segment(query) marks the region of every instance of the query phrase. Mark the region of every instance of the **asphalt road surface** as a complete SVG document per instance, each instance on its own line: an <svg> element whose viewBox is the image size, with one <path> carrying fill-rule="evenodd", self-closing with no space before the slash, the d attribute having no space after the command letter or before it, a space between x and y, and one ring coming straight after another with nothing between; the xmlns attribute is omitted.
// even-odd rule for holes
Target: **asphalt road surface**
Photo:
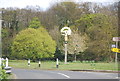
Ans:
<svg viewBox="0 0 120 81"><path fill-rule="evenodd" d="M70 71L60 71L56 70L58 71L55 71L51 70L53 71L49 70L35 70L21 69L12 69L12 73L14 73L16 77L16 79L118 79L118 73L109 73L95 72L84 72Z"/></svg>

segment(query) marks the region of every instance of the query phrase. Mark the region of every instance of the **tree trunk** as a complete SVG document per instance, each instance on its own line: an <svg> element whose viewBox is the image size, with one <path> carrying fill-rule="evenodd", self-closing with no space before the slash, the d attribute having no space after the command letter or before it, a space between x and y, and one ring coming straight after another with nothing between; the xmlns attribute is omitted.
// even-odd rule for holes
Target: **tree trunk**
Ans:
<svg viewBox="0 0 120 81"><path fill-rule="evenodd" d="M74 55L74 62L76 62L76 52Z"/></svg>

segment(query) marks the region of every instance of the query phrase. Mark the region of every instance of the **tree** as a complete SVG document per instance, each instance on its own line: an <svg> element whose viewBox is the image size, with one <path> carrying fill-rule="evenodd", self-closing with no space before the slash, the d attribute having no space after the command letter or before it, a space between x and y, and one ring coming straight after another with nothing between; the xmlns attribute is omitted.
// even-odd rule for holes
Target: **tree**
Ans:
<svg viewBox="0 0 120 81"><path fill-rule="evenodd" d="M30 58L34 60L35 59L43 58L54 57L55 50L56 48L56 44L54 40L53 41L51 37L46 30L42 27L38 29L29 28L25 30L23 30L20 32L19 33L15 38L13 44L11 48L12 48L12 56L13 56L19 59L25 59Z"/></svg>
<svg viewBox="0 0 120 81"><path fill-rule="evenodd" d="M29 28L33 28L37 29L37 28L41 27L41 24L38 18L36 17L34 17L32 21L31 20Z"/></svg>
<svg viewBox="0 0 120 81"><path fill-rule="evenodd" d="M11 45L16 34L21 31L27 28L33 28L37 29L42 26L41 25L41 24L46 28L50 35L56 42L57 44L56 57L60 57L61 59L62 54L64 54L64 48L63 41L64 43L64 38L60 33L60 29L65 26L65 25L70 27L73 26L72 28L72 32L73 30L75 35L70 38L72 42L72 40L76 35L77 37L78 35L78 40L81 35L81 33L84 38L83 33L85 33L90 41L88 41L85 42L88 42L88 49L86 49L86 51L80 54L79 55L82 55L83 61L86 58L87 60L89 56L93 57L88 59L99 57L104 58L105 56L114 58L114 55L110 53L110 46L109 44L113 43L111 39L112 39L112 36L117 36L116 33L113 32L117 30L115 30L118 25L118 10L117 3L106 5L99 3L94 3L86 2L82 3L70 2L61 2L48 7L50 8L45 11L42 11L39 6L28 6L25 8L20 9L18 8L12 8L12 7L4 9L2 12L3 13L2 17L4 21L3 20L2 31L2 56L5 57L9 57L9 56L11 53ZM99 49L103 47L103 45L106 51L106 54L104 50L102 57L101 56L100 50L99 52L99 54L97 49ZM67 51L70 53L73 53L75 49L70 46L69 47L74 50ZM107 52L107 51L109 47L109 56ZM104 42L99 41L103 38ZM97 13L101 13L102 15L98 15ZM101 46L97 46L97 44L101 44ZM107 17L103 16L104 13ZM78 20L78 22L76 22L74 21ZM96 45L93 43L97 43ZM100 39L96 38L99 37ZM61 56L59 56L60 53L61 55ZM79 33L77 32L78 30L79 32ZM111 40L111 42L108 41ZM95 13L93 14L90 13ZM106 47L107 45L107 48L105 48ZM107 31L107 35L106 33ZM93 37L93 41L92 39ZM81 60L81 56L80 57Z"/></svg>
<svg viewBox="0 0 120 81"><path fill-rule="evenodd" d="M15 36L18 31L18 23L19 23L17 19L17 12L14 10L9 10L3 9L2 14L2 18L4 21L2 23L2 31L1 29L2 35L2 49L3 57L9 57L11 52L10 47L12 41L14 36Z"/></svg>
<svg viewBox="0 0 120 81"><path fill-rule="evenodd" d="M112 25L112 22L110 20L113 18L111 17L106 16L108 15L101 14L95 13L97 14L93 14L85 15L78 20L77 19L78 27L80 28L78 28L80 32L85 33L88 35L89 39L87 42L88 42L87 46L88 46L87 52L88 51L93 54L94 54L96 58L94 59L99 60L103 60L112 61L113 59L113 54L111 54L111 47L112 41L112 37L116 36L117 32L115 31L117 31L117 27Z"/></svg>
<svg viewBox="0 0 120 81"><path fill-rule="evenodd" d="M74 56L74 61L78 60L77 59L77 57L76 57L79 53L80 52L84 52L85 50L86 49L87 49L86 45L86 41L84 41L88 38L86 36L78 33L79 32L72 31L72 33L69 38L68 43L68 52L69 54L73 54Z"/></svg>

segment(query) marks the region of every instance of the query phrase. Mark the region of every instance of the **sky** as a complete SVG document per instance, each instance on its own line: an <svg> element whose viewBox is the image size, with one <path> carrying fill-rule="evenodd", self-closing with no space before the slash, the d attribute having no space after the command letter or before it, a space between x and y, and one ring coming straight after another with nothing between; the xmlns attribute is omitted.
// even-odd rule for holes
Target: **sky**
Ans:
<svg viewBox="0 0 120 81"><path fill-rule="evenodd" d="M1 8L13 7L24 8L29 5L30 6L34 6L38 5L39 6L43 9L46 9L51 5L57 2L66 1L64 0L0 0L0 8ZM118 2L118 0L65 0L68 2L72 1L81 2L103 2L101 3L108 2Z"/></svg>

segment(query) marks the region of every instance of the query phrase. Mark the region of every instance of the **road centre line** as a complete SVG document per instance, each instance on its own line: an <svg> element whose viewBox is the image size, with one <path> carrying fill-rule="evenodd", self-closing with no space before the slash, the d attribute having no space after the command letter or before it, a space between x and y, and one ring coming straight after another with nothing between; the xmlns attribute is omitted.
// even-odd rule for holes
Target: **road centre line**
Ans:
<svg viewBox="0 0 120 81"><path fill-rule="evenodd" d="M62 73L57 73L64 76L68 78L69 78L71 77Z"/></svg>

